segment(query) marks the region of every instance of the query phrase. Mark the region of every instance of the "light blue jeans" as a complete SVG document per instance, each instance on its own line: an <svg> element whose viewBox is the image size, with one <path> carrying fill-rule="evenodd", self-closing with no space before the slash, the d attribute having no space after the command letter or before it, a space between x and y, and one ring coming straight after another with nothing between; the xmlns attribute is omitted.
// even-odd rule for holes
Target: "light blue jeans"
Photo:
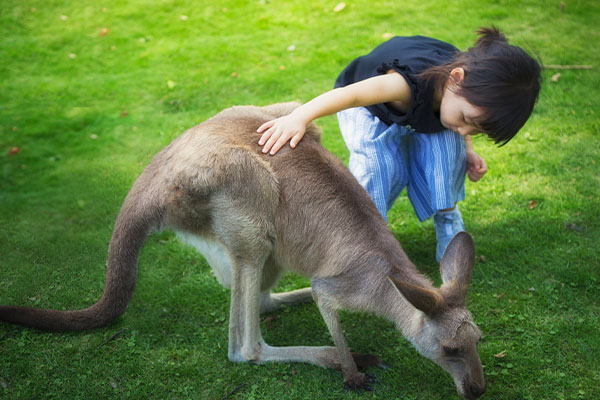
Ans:
<svg viewBox="0 0 600 400"><path fill-rule="evenodd" d="M389 126L370 113L365 107L346 109L337 114L341 131L350 153L349 168L360 184L365 188L381 214L387 222L387 213L403 189L407 186L407 194L420 221L424 221L440 210L451 208L465 197L466 151L464 140L458 133L448 130L431 134L418 133L406 127L395 124Z"/></svg>

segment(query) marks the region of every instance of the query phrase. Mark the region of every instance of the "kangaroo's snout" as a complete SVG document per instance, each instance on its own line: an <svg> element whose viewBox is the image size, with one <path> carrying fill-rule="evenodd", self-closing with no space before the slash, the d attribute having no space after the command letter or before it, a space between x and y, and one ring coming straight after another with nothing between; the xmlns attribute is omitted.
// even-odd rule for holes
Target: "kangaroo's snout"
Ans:
<svg viewBox="0 0 600 400"><path fill-rule="evenodd" d="M462 386L461 391L464 396L470 400L477 399L483 395L486 391L487 387L486 388L486 383L481 384L469 382L466 378Z"/></svg>

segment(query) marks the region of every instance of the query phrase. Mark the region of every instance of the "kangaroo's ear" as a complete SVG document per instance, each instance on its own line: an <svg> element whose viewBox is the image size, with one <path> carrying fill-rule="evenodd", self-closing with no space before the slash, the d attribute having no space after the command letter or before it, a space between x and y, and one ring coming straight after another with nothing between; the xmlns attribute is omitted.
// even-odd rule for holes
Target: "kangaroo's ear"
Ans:
<svg viewBox="0 0 600 400"><path fill-rule="evenodd" d="M470 235L466 232L460 232L450 242L442 258L440 265L440 271L443 283L441 290L446 300L457 305L464 305L469 285L474 264L475 254L474 244Z"/></svg>
<svg viewBox="0 0 600 400"><path fill-rule="evenodd" d="M445 301L439 290L435 289L429 289L414 285L401 281L389 276L390 280L399 291L404 298L411 303L414 307L431 316L437 313L446 307Z"/></svg>

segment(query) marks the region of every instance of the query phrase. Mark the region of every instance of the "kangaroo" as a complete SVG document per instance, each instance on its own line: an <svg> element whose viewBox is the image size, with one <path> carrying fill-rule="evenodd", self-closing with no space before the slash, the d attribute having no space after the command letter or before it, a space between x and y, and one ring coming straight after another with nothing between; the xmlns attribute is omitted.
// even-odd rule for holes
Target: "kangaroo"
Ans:
<svg viewBox="0 0 600 400"><path fill-rule="evenodd" d="M245 106L233 107L186 131L158 154L138 178L126 198L116 221L109 246L105 287L101 298L90 307L82 310L63 311L0 305L0 320L42 330L60 331L92 329L104 326L124 312L134 292L139 252L152 231L170 229L204 255L220 283L231 290L228 357L233 362L304 362L323 367L341 369L345 386L354 390L369 389L373 378L358 369L381 362L376 356L351 353L343 335L338 313L340 309L372 312L392 322L422 355L434 361L451 375L459 392L468 399L479 398L487 388L476 345L482 335L464 304L475 258L472 238L464 231L453 239L443 257L440 268L443 284L438 288L411 263L364 190L340 161L322 147L319 128L311 123L304 138L295 149L284 148L274 156L262 155L255 129L263 123L291 112L299 104L285 103L263 107ZM263 341L259 324L259 314L277 309L281 305L306 301L313 297L333 339L335 347L272 347ZM310 277L311 287L284 293L269 293L285 269Z"/></svg>

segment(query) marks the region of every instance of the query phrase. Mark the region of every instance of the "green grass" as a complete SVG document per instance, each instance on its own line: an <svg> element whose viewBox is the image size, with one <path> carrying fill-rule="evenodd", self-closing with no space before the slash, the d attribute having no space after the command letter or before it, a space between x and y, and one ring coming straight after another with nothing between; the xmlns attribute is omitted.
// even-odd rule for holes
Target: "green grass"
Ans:
<svg viewBox="0 0 600 400"><path fill-rule="evenodd" d="M473 44L475 28L495 23L513 42L538 55L547 64L591 64L592 70L544 70L545 83L534 115L517 137L502 149L483 139L475 139L476 150L487 160L490 171L479 184L467 183L467 198L460 206L478 251L468 305L485 335L479 349L488 382L488 399L600 399L599 284L600 194L600 52L600 5L590 0L561 1L507 0L348 1L344 11L332 11L339 1L108 1L100 2L2 0L0 12L0 303L67 309L87 306L98 298L102 290L108 240L121 203L133 181L154 154L183 131L232 104L265 104L293 100L305 101L331 87L338 73L349 61L383 41L383 33L435 36L465 49ZM379 379L375 393L345 395L340 373L302 364L231 364L227 358L228 291L218 285L205 261L167 232L151 237L141 255L138 287L127 313L106 328L84 333L53 334L0 325L0 399L219 399L245 383L230 399L320 399L324 398L415 399L457 399L451 379L432 363L420 357L388 322L369 315L344 313L342 319L348 341L354 350L379 354L392 369L369 371ZM313 303L279 311L262 325L266 341L276 345L332 343ZM390 227L420 269L440 282L434 257L435 239L431 221L419 224L404 194L390 213ZM346 161L347 153L333 116L317 121L324 130L324 145ZM285 276L280 291L307 285L304 278ZM550 79L557 71L561 74L556 83ZM98 347L117 332L119 336Z"/></svg>

